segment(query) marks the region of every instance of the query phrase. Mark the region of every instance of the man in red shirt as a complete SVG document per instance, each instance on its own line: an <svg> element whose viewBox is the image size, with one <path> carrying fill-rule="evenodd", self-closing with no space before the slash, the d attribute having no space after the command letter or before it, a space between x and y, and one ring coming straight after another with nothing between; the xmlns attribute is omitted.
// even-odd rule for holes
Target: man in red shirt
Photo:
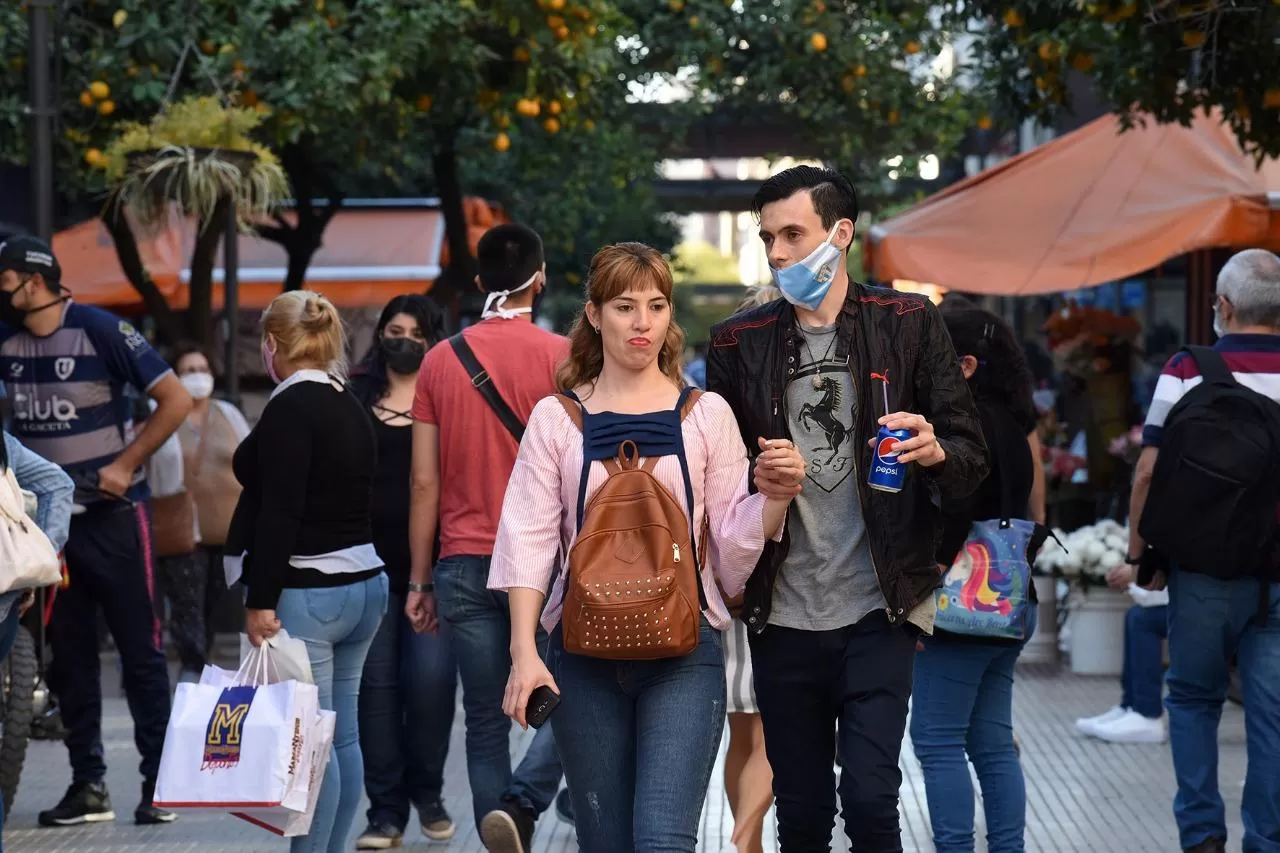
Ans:
<svg viewBox="0 0 1280 853"><path fill-rule="evenodd" d="M486 846L495 853L528 853L536 819L555 799L562 773L549 726L538 730L523 761L513 775L509 753L510 722L501 708L510 668L510 621L506 594L485 588L507 483L517 458L519 424L504 422L461 359L455 342L444 342L427 353L418 376L414 405L410 580L406 611L416 630L435 630L437 617L447 620L452 630L464 693L467 761L475 818ZM515 420L524 425L538 400L555 392L555 370L568 354L568 341L531 323L532 301L547 285L541 238L528 227L502 224L484 234L477 248L478 284L488 295L481 322L466 329L462 340ZM441 554L434 567L430 563L438 518Z"/></svg>

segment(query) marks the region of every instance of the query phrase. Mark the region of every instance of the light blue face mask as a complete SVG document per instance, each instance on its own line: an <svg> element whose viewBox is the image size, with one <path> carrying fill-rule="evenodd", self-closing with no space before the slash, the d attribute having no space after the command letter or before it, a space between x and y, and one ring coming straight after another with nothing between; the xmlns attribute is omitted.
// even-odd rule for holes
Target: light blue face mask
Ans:
<svg viewBox="0 0 1280 853"><path fill-rule="evenodd" d="M772 276L783 297L794 305L813 311L817 309L827 294L843 260L843 250L833 245L832 241L839 226L839 221L832 228L826 240L804 259L783 269L771 268Z"/></svg>

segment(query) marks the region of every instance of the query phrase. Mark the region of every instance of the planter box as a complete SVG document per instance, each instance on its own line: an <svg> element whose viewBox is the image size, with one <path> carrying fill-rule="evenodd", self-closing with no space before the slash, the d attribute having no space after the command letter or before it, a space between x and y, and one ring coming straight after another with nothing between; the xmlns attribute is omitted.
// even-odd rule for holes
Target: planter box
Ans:
<svg viewBox="0 0 1280 853"><path fill-rule="evenodd" d="M1085 591L1077 591L1072 594L1069 620L1071 669L1074 674L1120 676L1123 666L1125 615L1134 602L1127 593L1114 591L1104 587L1095 587Z"/></svg>
<svg viewBox="0 0 1280 853"><path fill-rule="evenodd" d="M1055 664L1059 662L1057 624L1056 579L1046 576L1034 576L1033 581L1038 601L1038 620L1035 633L1024 648L1018 660L1019 664Z"/></svg>

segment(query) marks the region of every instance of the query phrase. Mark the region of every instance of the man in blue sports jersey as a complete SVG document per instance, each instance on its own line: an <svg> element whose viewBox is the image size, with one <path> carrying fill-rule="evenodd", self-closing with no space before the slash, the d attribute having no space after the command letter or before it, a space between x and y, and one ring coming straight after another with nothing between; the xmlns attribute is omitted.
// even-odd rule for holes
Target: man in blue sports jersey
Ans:
<svg viewBox="0 0 1280 853"><path fill-rule="evenodd" d="M101 606L123 663L124 685L135 726L135 743L142 757L143 792L134 820L139 824L169 823L177 816L151 805L170 708L169 680L159 624L153 605L154 581L144 464L185 418L193 403L167 364L129 323L100 309L74 303L60 282L60 267L49 246L36 238L18 237L0 245L0 319L7 327L0 348L0 379L6 382L12 407L11 432L30 449L63 467L77 483L77 500L86 510L73 518L65 551L70 585L56 599L50 627L53 656L51 679L59 697L74 781L59 805L38 815L42 826L64 826L115 819L105 783L97 612ZM135 430L126 387L153 397L158 408L141 429Z"/></svg>

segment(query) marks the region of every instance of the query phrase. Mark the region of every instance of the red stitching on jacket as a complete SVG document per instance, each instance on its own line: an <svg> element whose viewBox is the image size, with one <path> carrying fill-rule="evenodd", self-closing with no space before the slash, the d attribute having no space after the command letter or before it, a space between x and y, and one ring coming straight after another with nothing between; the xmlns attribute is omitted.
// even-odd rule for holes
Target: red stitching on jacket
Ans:
<svg viewBox="0 0 1280 853"><path fill-rule="evenodd" d="M861 303L872 303L882 307L898 306L895 313L900 316L913 311L923 310L924 306L923 302L918 299L912 299L904 297L882 297L875 295L869 295L859 298Z"/></svg>
<svg viewBox="0 0 1280 853"><path fill-rule="evenodd" d="M759 328L775 323L777 319L776 317L767 317L753 322L744 322L722 329L712 343L713 347L720 348L738 345L738 339L737 335L740 330Z"/></svg>

